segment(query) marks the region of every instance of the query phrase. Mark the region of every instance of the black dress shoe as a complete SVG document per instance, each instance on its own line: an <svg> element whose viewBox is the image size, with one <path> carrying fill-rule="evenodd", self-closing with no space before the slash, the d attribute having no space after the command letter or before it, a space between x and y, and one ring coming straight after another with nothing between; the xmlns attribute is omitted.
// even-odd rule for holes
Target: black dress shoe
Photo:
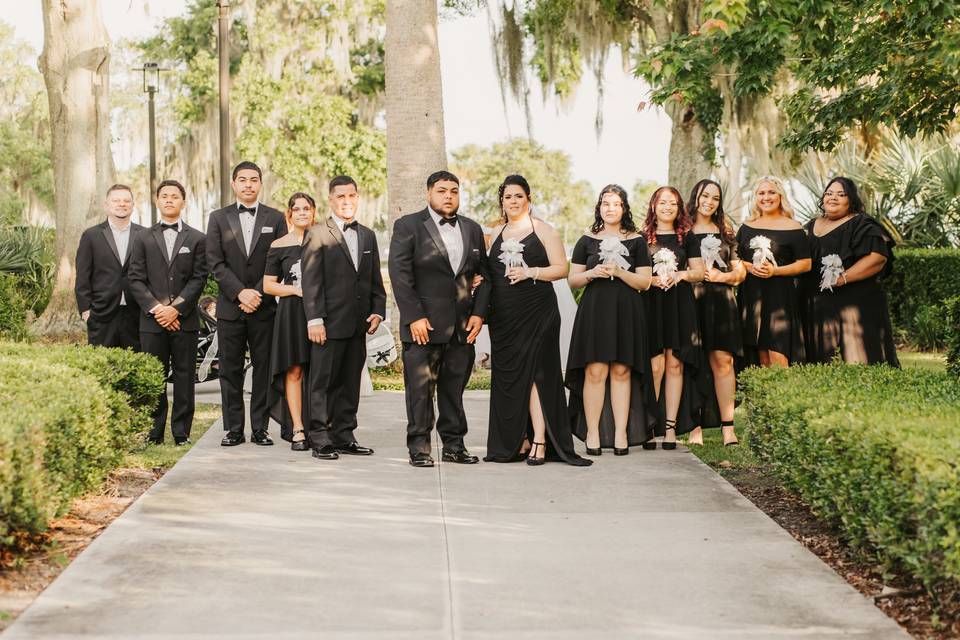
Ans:
<svg viewBox="0 0 960 640"><path fill-rule="evenodd" d="M221 441L221 446L227 447L240 445L246 441L242 433L238 434L227 432Z"/></svg>
<svg viewBox="0 0 960 640"><path fill-rule="evenodd" d="M336 451L341 454L366 456L367 455L372 455L375 451L371 448L366 447L359 445L356 441L348 444L336 446Z"/></svg>
<svg viewBox="0 0 960 640"><path fill-rule="evenodd" d="M292 451L305 451L310 450L310 446L306 440L292 442L290 447Z"/></svg>
<svg viewBox="0 0 960 640"><path fill-rule="evenodd" d="M190 445L191 441L188 439L185 439L181 440L175 441L175 446L179 447L184 446Z"/></svg>
<svg viewBox="0 0 960 640"><path fill-rule="evenodd" d="M339 455L333 445L324 445L323 447L312 449L312 457L325 460L335 460L339 458Z"/></svg>
<svg viewBox="0 0 960 640"><path fill-rule="evenodd" d="M251 441L255 444L262 446L272 446L274 443L266 431L256 431L252 433Z"/></svg>
<svg viewBox="0 0 960 640"><path fill-rule="evenodd" d="M470 454L466 449L461 449L463 450L449 452L444 451L442 455L442 461L447 462L451 462L459 464L475 464L479 462L479 457Z"/></svg>
<svg viewBox="0 0 960 640"><path fill-rule="evenodd" d="M409 464L414 467L433 467L435 463L429 453L418 453L410 455Z"/></svg>

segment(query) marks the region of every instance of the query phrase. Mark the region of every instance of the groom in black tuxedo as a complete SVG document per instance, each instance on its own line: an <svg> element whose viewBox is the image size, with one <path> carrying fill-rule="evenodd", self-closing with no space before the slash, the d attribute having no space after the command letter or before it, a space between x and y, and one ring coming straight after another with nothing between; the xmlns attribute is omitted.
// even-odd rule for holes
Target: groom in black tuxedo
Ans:
<svg viewBox="0 0 960 640"><path fill-rule="evenodd" d="M270 384L270 355L276 302L274 296L263 296L263 279L267 252L271 243L288 233L284 214L258 201L262 185L262 171L255 163L244 161L233 168L231 185L237 198L237 202L210 213L206 239L207 266L219 285L217 305L217 328L223 422L225 433L221 446L235 446L244 442L244 403L243 399L244 355L249 345L253 375L253 384L250 409L252 440L256 445L273 445L268 433L267 389Z"/></svg>
<svg viewBox="0 0 960 640"><path fill-rule="evenodd" d="M348 176L337 176L329 182L329 201L332 215L310 228L305 238L301 256L301 281L304 312L307 321L308 337L312 344L309 373L309 424L307 436L315 458L336 459L341 455L372 455L374 450L358 444L354 436L357 422L361 378L366 356L366 336L375 332L385 316L386 295L381 275L380 260L376 237L372 230L358 223L355 219L359 197L356 182Z"/></svg>
<svg viewBox="0 0 960 640"><path fill-rule="evenodd" d="M142 311L139 323L141 345L144 352L152 354L163 363L165 376L173 370L173 409L171 419L171 429L176 446L188 444L193 420L195 403L194 395L198 337L200 323L197 305L207 279L204 234L186 224L180 217L185 203L185 189L178 181L165 180L157 187L157 207L162 220L134 239L129 268L130 289ZM154 424L148 438L153 444L163 443L168 405L165 385L154 415Z"/></svg>
<svg viewBox="0 0 960 640"><path fill-rule="evenodd" d="M438 171L427 179L427 209L400 217L395 224L389 252L389 272L395 299L400 311L400 335L403 345L404 382L408 422L407 441L411 466L432 467L430 440L434 422L433 395L436 388L439 416L436 425L443 446L442 461L473 465L479 459L467 451L464 444L467 424L463 403L463 393L472 371L475 353L473 344L482 327L490 295L486 250L481 227L474 221L457 215L459 204L459 178L446 171ZM472 287L475 274L484 277L474 293Z"/></svg>

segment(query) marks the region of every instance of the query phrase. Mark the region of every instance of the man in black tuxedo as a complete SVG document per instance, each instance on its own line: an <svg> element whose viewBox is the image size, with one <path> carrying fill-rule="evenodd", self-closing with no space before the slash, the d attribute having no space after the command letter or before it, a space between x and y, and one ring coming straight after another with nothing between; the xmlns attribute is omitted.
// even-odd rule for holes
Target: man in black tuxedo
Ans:
<svg viewBox="0 0 960 640"><path fill-rule="evenodd" d="M355 220L359 198L356 182L348 176L337 176L329 182L329 201L332 215L310 228L305 238L301 261L303 304L308 327L308 336L312 344L309 378L310 423L307 436L315 458L336 460L340 454L371 455L373 450L358 444L354 436L357 423L361 377L366 355L365 335L374 333L385 315L386 296L382 279L377 241L373 231Z"/></svg>
<svg viewBox="0 0 960 640"><path fill-rule="evenodd" d="M127 273L132 239L145 228L132 222L133 196L129 187L117 184L110 187L106 195L105 207L108 215L107 220L85 230L81 237L77 251L75 293L79 312L87 327L89 344L110 347L121 347L140 351L139 330L139 310L128 287Z"/></svg>
<svg viewBox="0 0 960 640"><path fill-rule="evenodd" d="M180 217L185 203L185 189L178 181L165 180L158 185L156 196L161 221L134 239L129 268L130 289L142 311L139 322L140 338L143 351L154 355L163 363L165 378L173 370L173 406L170 428L177 446L188 444L195 408L194 393L198 337L200 322L197 306L207 278L204 234L186 224ZM148 439L157 445L163 442L167 411L167 398L165 387L153 416L154 422Z"/></svg>
<svg viewBox="0 0 960 640"><path fill-rule="evenodd" d="M253 162L242 162L233 169L231 184L238 202L210 213L206 239L207 265L219 285L217 305L217 320L223 424L226 433L221 442L221 446L235 446L244 442L244 404L243 400L244 356L249 344L253 376L250 414L253 443L260 445L273 445L267 431L269 417L266 402L270 377L269 366L276 301L273 296L263 296L263 279L267 251L271 243L287 233L286 221L282 213L258 201L262 185L262 170Z"/></svg>
<svg viewBox="0 0 960 640"><path fill-rule="evenodd" d="M457 214L459 206L459 179L447 171L433 173L427 180L428 207L420 212L406 215L396 221L390 246L389 271L395 298L400 311L400 334L403 346L404 381L408 421L407 440L411 466L432 467L434 462L430 454L430 437L434 422L433 389L437 390L439 414L436 426L443 445L442 461L466 464L477 463L479 458L469 454L464 445L467 426L462 397L474 364L474 342L481 329L490 296L486 249L481 227L475 222ZM475 274L484 279L473 293L472 286Z"/></svg>

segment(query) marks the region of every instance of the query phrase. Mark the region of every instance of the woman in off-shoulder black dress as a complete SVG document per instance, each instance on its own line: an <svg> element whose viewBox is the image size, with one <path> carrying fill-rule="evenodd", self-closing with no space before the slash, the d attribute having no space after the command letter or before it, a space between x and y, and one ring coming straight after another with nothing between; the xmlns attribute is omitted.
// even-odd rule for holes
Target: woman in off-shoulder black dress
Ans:
<svg viewBox="0 0 960 640"><path fill-rule="evenodd" d="M787 366L791 363L805 362L805 354L798 277L811 269L809 240L801 225L796 221L781 180L771 176L760 178L754 187L751 217L737 232L738 252L747 271L746 278L738 290L738 303L740 310L746 364Z"/></svg>
<svg viewBox="0 0 960 640"><path fill-rule="evenodd" d="M281 425L281 437L291 443L291 450L308 451L309 447L304 434L304 424L308 419L308 403L305 403L310 351L300 285L300 253L305 232L313 223L316 212L314 200L306 193L296 193L289 200L286 216L289 233L271 244L267 255L263 286L265 294L279 297L274 323L270 368L271 372L271 385L268 390L267 401L271 417Z"/></svg>
<svg viewBox="0 0 960 640"><path fill-rule="evenodd" d="M659 187L652 196L648 205L643 231L653 263L652 287L645 293L652 374L660 412L661 423L658 431L663 433L662 449L670 450L676 449L676 436L694 430L702 402L702 395L697 386L697 372L702 360L700 333L692 284L703 279L703 269L699 246L692 232L692 222L685 209L681 195L674 187Z"/></svg>
<svg viewBox="0 0 960 640"><path fill-rule="evenodd" d="M568 280L572 289L585 288L577 310L567 363L566 384L570 391L570 417L575 435L586 443L588 455L601 455L603 448L613 447L616 455L628 454L630 445L656 446L653 440L657 423L657 408L651 380L646 321L640 292L648 289L651 277L650 259L645 240L636 231L626 193L619 185L608 185L602 190L595 209L595 220L590 234L580 237L573 252Z"/></svg>
<svg viewBox="0 0 960 640"><path fill-rule="evenodd" d="M694 284L702 348L707 362L700 368L700 383L698 387L704 395L701 410L696 417L697 427L689 434L688 443L698 445L703 443L701 427L721 427L724 445L738 444L734 427L736 383L736 360L743 357L742 332L734 288L744 280L746 273L737 253L736 239L724 213L722 188L714 181L705 178L696 184L687 203L688 216L694 221L693 232L704 263L704 280Z"/></svg>
<svg viewBox="0 0 960 640"><path fill-rule="evenodd" d="M807 306L807 355L810 362L828 363L838 355L847 363L884 364L899 367L885 293L877 280L891 268L894 242L881 224L866 215L855 184L846 177L836 177L828 183L819 202L822 215L812 220L805 226L811 245L813 268L806 278ZM837 258L841 263L831 272L836 275L825 282L824 259L834 265Z"/></svg>
<svg viewBox="0 0 960 640"><path fill-rule="evenodd" d="M567 414L559 350L560 314L552 281L566 276L567 265L560 236L544 221L534 219L530 213L530 186L522 176L512 174L504 180L498 193L504 220L490 248L491 300L487 321L490 329L492 372L486 461L509 462L526 458L527 465L538 466L549 460L559 460L575 466L587 466L593 463L576 455Z"/></svg>

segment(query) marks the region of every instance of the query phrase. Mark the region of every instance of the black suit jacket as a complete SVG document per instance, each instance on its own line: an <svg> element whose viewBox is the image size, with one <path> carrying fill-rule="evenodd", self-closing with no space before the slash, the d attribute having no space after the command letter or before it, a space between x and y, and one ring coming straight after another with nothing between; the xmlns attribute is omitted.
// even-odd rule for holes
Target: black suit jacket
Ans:
<svg viewBox="0 0 960 640"><path fill-rule="evenodd" d="M197 305L207 279L205 237L203 233L183 223L174 245L172 260L168 260L163 234L159 223L137 236L130 257L129 276L130 288L141 310L140 319L140 332L161 333L166 332L149 311L158 304L174 306L179 312L181 331L197 331L201 328Z"/></svg>
<svg viewBox="0 0 960 640"><path fill-rule="evenodd" d="M366 320L372 313L385 317L386 295L382 279L377 241L373 231L362 225L357 225L358 247L358 268L354 267L347 244L336 222L331 217L311 227L306 236L302 250L301 269L304 313L308 322L323 317L328 339L342 339L352 337L359 331L365 331L370 327Z"/></svg>
<svg viewBox="0 0 960 640"><path fill-rule="evenodd" d="M271 243L288 233L285 217L278 211L260 202L256 215L252 240L253 248L248 257L245 245L236 203L210 213L206 238L206 252L207 266L220 287L217 305L217 317L227 320L237 320L246 314L239 308L237 295L245 288L254 289L263 294L263 277L267 252ZM276 302L273 296L263 295L261 305L251 316L260 319L269 319L275 314Z"/></svg>
<svg viewBox="0 0 960 640"><path fill-rule="evenodd" d="M111 318L120 306L121 294L125 293L126 304L135 306L136 302L129 289L127 278L129 259L136 236L146 228L134 223L130 223L130 237L127 247L127 255L121 259L108 222L108 220L86 229L81 236L76 257L76 273L75 292L79 313L90 311L92 316L99 318Z"/></svg>
<svg viewBox="0 0 960 640"><path fill-rule="evenodd" d="M446 249L428 209L419 212L403 216L396 221L391 241L389 259L389 272L395 299L399 308L401 321L400 334L402 342L414 342L408 325L426 316L434 329L430 334L430 343L445 344L454 339L465 343L467 335L466 324L471 315L485 317L490 295L489 271L482 229L478 223L459 215L457 226L463 238L463 259L458 269L451 269ZM483 275L484 281L471 296L474 274Z"/></svg>

